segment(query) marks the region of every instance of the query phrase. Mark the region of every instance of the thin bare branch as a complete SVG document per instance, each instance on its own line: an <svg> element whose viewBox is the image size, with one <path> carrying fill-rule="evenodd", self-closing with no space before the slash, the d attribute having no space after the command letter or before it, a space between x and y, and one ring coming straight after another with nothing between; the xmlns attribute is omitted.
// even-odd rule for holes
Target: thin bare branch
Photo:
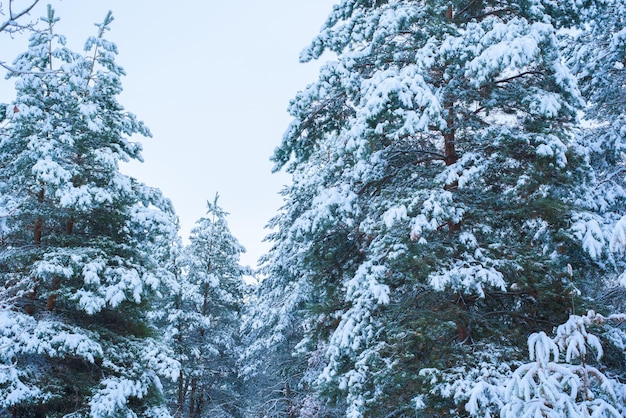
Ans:
<svg viewBox="0 0 626 418"><path fill-rule="evenodd" d="M39 0L34 0L26 7L20 11L16 12L13 11L13 0L9 0L9 4L8 7L9 11L8 15L8 19L0 24L0 32L6 31L10 32L30 28L32 25L20 25L17 21L26 15L28 15L37 4L38 4Z"/></svg>

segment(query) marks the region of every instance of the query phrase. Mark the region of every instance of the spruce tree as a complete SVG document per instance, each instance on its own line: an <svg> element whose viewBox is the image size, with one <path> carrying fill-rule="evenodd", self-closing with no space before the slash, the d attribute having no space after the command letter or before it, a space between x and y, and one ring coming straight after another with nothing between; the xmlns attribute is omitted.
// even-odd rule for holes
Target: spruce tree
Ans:
<svg viewBox="0 0 626 418"><path fill-rule="evenodd" d="M273 157L277 168L293 174L283 210L272 225L278 227L266 265L265 308L267 312L280 301L288 301L266 314L276 326L272 341L284 341L285 330L297 328L302 337L295 348L301 357L290 364L303 370L297 379L312 399L301 402L295 415L398 416L416 413L455 416L466 416L471 384L456 383L492 378L502 382L526 357L526 340L531 333L546 332L566 321L571 311L571 291L598 267L575 227L580 212L580 191L593 174L585 150L576 143L575 129L583 102L575 78L565 65L556 31L573 25L582 13L579 3L530 1L469 2L457 1L383 1L345 0L336 5L321 32L300 57L305 61L319 58L327 50L338 56L322 68L319 79L297 95L289 107L294 119Z"/></svg>
<svg viewBox="0 0 626 418"><path fill-rule="evenodd" d="M83 55L67 49L64 37L54 31L58 19L50 6L42 22L46 28L31 35L28 51L16 58L10 77L15 80L16 99L7 109L8 125L3 129L0 145L0 183L3 215L0 266L2 286L0 318L0 410L3 414L22 417L35 416L166 416L158 375L176 375L177 363L164 356L146 317L163 284L163 254L177 230L171 203L157 191L119 172L119 161L141 160L141 144L129 140L132 135L150 136L148 129L117 102L124 70L115 62L116 46L104 38L114 17L109 13L98 27L98 36L88 38Z"/></svg>

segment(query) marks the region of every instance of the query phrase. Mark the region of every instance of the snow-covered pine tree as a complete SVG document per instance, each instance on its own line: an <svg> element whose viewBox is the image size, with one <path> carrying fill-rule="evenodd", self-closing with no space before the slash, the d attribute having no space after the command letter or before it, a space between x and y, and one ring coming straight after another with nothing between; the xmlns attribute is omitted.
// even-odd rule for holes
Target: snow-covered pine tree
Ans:
<svg viewBox="0 0 626 418"><path fill-rule="evenodd" d="M578 214L575 228L586 249L597 263L604 266L603 277L593 281L603 286L614 277L616 270L624 270L623 260L613 258L608 245L618 220L625 215L626 193L625 183L626 173L626 113L622 104L626 99L626 30L623 25L626 18L626 4L620 1L609 0L591 3L595 6L584 9L584 22L574 30L567 31L562 35L568 62L578 79L579 85L586 103L584 123L580 130L580 141L594 170L592 177L581 194L580 206L585 209ZM621 312L626 310L622 294L612 299L611 303L617 303Z"/></svg>
<svg viewBox="0 0 626 418"><path fill-rule="evenodd" d="M283 331L300 323L303 337L297 348L305 357L301 388L315 387L316 400L302 404L299 415L323 415L315 411L339 408L338 414L352 417L401 415L414 413L463 416L468 387L452 391L449 381L459 374L479 375L482 367L504 362L509 370L492 370L505 376L524 358L527 335L564 323L571 309L569 263L577 271L593 266L571 227L578 185L587 181L590 170L584 155L572 143L573 129L582 101L574 78L564 64L555 30L579 16L578 3L539 1L389 1L344 0L336 5L320 34L302 54L303 61L319 58L326 50L337 54L338 59L323 66L318 80L294 98L289 109L295 119L275 153L276 169L286 169L293 177L284 208L273 224L278 227L267 263L266 309L273 306L274 324L280 324L273 341L280 342Z"/></svg>
<svg viewBox="0 0 626 418"><path fill-rule="evenodd" d="M167 245L176 233L176 221L170 202L158 192L119 172L119 161L141 160L140 144L129 139L134 134L149 136L149 130L117 102L123 71L115 62L116 46L104 37L113 19L110 12L98 29L98 35L87 40L84 55L65 48L65 39L53 30L58 19L50 6L43 20L46 28L31 35L28 51L20 55L13 64L17 99L10 105L0 141L0 184L2 199L2 229L0 259L1 294L0 299L0 412L6 416L87 416L96 417L167 416L158 375L177 375L177 363L164 356L146 318L163 283L162 259Z"/></svg>
<svg viewBox="0 0 626 418"><path fill-rule="evenodd" d="M623 23L626 18L626 6L620 1L582 2L574 26L562 28L556 35L560 36L564 58L576 77L585 102L584 113L578 126L576 140L592 169L586 180L579 185L571 229L588 257L577 259L579 279L570 284L573 312L566 323L556 328L556 337L552 339L541 333L534 333L529 338L529 347L532 363L523 363L513 372L485 375L468 379L461 375L455 386L460 387L472 379L475 383L467 407L472 416L485 416L488 412L505 416L539 415L560 417L623 416L625 389L623 383L626 372L624 317L624 276L624 208L626 193L624 188L625 174L624 142L626 135L624 107L620 103L626 100L625 80L626 34ZM604 316L590 311L584 316L575 315L580 292L590 300L590 307L603 310ZM593 348L594 356L585 347ZM594 327L595 335L587 330Z"/></svg>
<svg viewBox="0 0 626 418"><path fill-rule="evenodd" d="M240 256L245 250L232 234L226 220L227 214L218 204L217 194L213 202L208 202L206 216L198 220L195 227L191 232L190 243L179 252L174 268L177 278L169 297L170 304L166 309L169 340L170 346L181 365L179 379L174 388L169 391L174 417L241 417L241 389L237 364L240 341L239 333L244 285L243 277L249 270L239 264Z"/></svg>
<svg viewBox="0 0 626 418"><path fill-rule="evenodd" d="M593 295L594 301L590 308L602 311L607 317L626 313L626 268L624 230L626 215L626 109L622 104L626 98L626 3L616 0L587 3L582 15L584 21L573 30L563 33L563 42L568 62L577 78L581 91L586 103L584 121L580 130L579 141L584 147L593 170L593 175L581 195L580 209L574 227L595 264L593 271L600 272L595 277L588 271L582 292ZM626 330L623 325L598 333L604 352L602 370L610 377L624 382L626 378L626 356L625 352ZM626 394L622 385L621 392L616 388L616 393L622 404Z"/></svg>

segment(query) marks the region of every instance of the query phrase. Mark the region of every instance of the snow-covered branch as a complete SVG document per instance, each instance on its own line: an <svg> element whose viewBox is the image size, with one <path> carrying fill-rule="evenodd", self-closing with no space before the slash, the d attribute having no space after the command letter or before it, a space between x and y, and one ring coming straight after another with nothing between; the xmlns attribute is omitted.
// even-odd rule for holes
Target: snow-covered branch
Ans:
<svg viewBox="0 0 626 418"><path fill-rule="evenodd" d="M39 1L40 0L31 0L28 4L18 11L14 11L14 0L9 0L7 5L8 11L5 11L4 2L0 2L0 13L5 17L4 21L0 22L0 32L15 33L27 29L33 29L33 23L23 24L17 21L29 14Z"/></svg>

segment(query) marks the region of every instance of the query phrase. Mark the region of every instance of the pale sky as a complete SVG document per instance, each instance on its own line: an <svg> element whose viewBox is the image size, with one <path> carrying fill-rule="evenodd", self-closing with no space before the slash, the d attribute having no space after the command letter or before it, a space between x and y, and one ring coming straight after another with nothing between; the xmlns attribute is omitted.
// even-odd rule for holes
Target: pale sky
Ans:
<svg viewBox="0 0 626 418"><path fill-rule="evenodd" d="M117 62L128 72L123 81L124 91L118 101L148 125L154 138L142 139L144 164L124 166L124 171L151 186L160 188L173 202L181 223L181 235L186 238L197 219L206 214L206 200L212 201L217 191L220 195L219 205L231 214L228 218L230 229L248 251L242 258L242 264L255 266L259 257L269 249L269 244L260 242L269 232L263 228L283 203L278 192L290 181L285 173L272 174L269 159L291 120L286 111L289 101L297 92L316 80L321 62L302 64L298 61L299 53L318 33L337 0L243 0L239 1L87 0L52 0L40 2L31 17L44 16L47 3L52 4L61 20L56 30L67 36L69 46L80 52L86 38L96 32L96 26L111 9L115 18L107 38L117 44L119 51ZM2 36L0 40L0 59L10 62L27 48L27 40ZM7 102L14 98L13 81L0 80L0 101Z"/></svg>

